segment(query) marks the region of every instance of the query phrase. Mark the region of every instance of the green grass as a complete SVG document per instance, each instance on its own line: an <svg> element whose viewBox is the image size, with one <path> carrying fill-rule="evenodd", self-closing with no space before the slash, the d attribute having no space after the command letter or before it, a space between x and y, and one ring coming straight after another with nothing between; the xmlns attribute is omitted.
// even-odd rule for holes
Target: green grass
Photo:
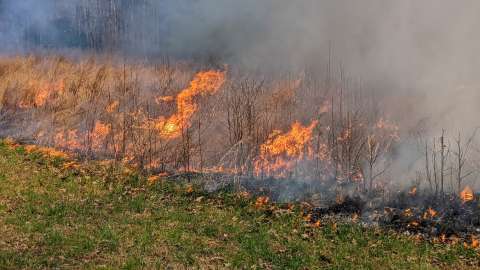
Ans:
<svg viewBox="0 0 480 270"><path fill-rule="evenodd" d="M196 189L193 193L186 192L185 186L162 181L150 186L143 177L119 167L115 168L93 162L74 169L64 168L64 161L58 158L51 158L35 153L27 153L23 147L12 147L0 141L0 269L78 268L87 269L163 269L168 268L237 269L454 269L480 267L480 258L477 252L458 245L442 245L416 241L394 234L347 224L339 224L336 228L331 224L326 224L321 228L313 228L305 225L298 207L292 211L256 209L253 201L231 193L204 194Z"/></svg>

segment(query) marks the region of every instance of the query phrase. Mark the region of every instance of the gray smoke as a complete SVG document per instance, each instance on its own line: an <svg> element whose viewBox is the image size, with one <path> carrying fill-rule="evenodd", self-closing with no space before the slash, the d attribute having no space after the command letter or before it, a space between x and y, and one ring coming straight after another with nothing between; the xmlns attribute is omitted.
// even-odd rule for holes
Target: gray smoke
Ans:
<svg viewBox="0 0 480 270"><path fill-rule="evenodd" d="M429 135L437 134L442 127L454 134L479 126L480 96L477 73L480 67L480 2L475 0L448 1L444 0L362 0L194 0L78 0L0 0L0 50L4 52L23 52L40 47L63 49L102 50L112 49L118 52L136 55L170 55L182 57L212 56L220 58L224 62L253 67L323 66L331 54L353 77L360 78L374 88L380 88L382 94L390 96L391 102L387 104L393 117L406 126L415 126L421 118L428 120L430 126Z"/></svg>

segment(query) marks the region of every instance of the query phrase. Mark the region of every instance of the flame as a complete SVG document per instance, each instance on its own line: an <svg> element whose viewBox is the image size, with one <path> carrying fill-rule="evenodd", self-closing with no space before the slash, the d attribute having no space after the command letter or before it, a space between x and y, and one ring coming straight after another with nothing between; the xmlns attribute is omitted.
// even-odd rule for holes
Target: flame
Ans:
<svg viewBox="0 0 480 270"><path fill-rule="evenodd" d="M418 227L420 225L418 221L412 221L407 225L410 227Z"/></svg>
<svg viewBox="0 0 480 270"><path fill-rule="evenodd" d="M95 124L94 128L91 135L92 144L92 148L97 149L95 150L100 150L105 141L106 137L107 137L111 130L110 125L97 121Z"/></svg>
<svg viewBox="0 0 480 270"><path fill-rule="evenodd" d="M257 175L264 173L271 176L276 176L278 177L285 176L285 173L291 171L295 165L295 162L301 160L305 157L311 159L313 156L313 152L310 143L314 129L317 125L319 121L314 121L308 126L303 126L299 122L295 122L292 126L290 131L282 134L282 132L278 130L273 131L265 143L260 146L260 153L259 157L255 162L255 171Z"/></svg>
<svg viewBox="0 0 480 270"><path fill-rule="evenodd" d="M113 101L112 103L107 106L106 110L108 113L112 113L117 109L119 105L119 101Z"/></svg>
<svg viewBox="0 0 480 270"><path fill-rule="evenodd" d="M36 94L34 98L34 104L39 107L43 106L46 102L47 98L49 97L50 93L48 89L49 88L41 88L39 89L38 89Z"/></svg>
<svg viewBox="0 0 480 270"><path fill-rule="evenodd" d="M68 154L57 150L53 148L36 146L37 145L27 145L24 147L27 153L30 153L37 152L49 157L58 158L62 158L66 159L70 156ZM69 168L75 167L72 162L67 162L69 163L64 164L64 167Z"/></svg>
<svg viewBox="0 0 480 270"><path fill-rule="evenodd" d="M54 146L70 151L77 151L86 149L84 145L79 138L81 137L81 133L76 129L70 130L57 132L54 136ZM94 126L88 138L90 139L92 148L93 150L98 151L102 150L102 146L105 144L107 136L110 134L111 130L110 124L105 124L100 121L96 121Z"/></svg>
<svg viewBox="0 0 480 270"><path fill-rule="evenodd" d="M175 98L172 96L160 96L155 98L155 102L158 104L171 102L175 101Z"/></svg>
<svg viewBox="0 0 480 270"><path fill-rule="evenodd" d="M54 143L57 147L71 151L79 150L82 149L82 143L79 141L78 132L77 130L69 130L67 131L62 131L55 134L54 139Z"/></svg>
<svg viewBox="0 0 480 270"><path fill-rule="evenodd" d="M269 200L270 200L269 197L265 196L261 196L256 199L255 207L258 208L260 208L265 205L268 204Z"/></svg>
<svg viewBox="0 0 480 270"><path fill-rule="evenodd" d="M480 243L479 239L473 236L471 236L471 245L469 245L473 248L478 248L480 247Z"/></svg>
<svg viewBox="0 0 480 270"><path fill-rule="evenodd" d="M161 177L157 175L154 175L150 176L147 178L147 182L151 185L152 185L158 182L161 178Z"/></svg>
<svg viewBox="0 0 480 270"><path fill-rule="evenodd" d="M188 127L190 123L190 120L198 109L198 106L195 101L196 97L201 96L212 95L216 93L225 82L225 72L219 71L207 71L198 73L190 83L189 87L181 91L176 98L177 106L177 112L168 119L160 118L155 125L163 137L172 138L180 137L182 129ZM170 98L166 97L162 97L156 101L169 101Z"/></svg>
<svg viewBox="0 0 480 270"><path fill-rule="evenodd" d="M20 101L18 106L21 108L30 108L33 106L37 107L41 107L45 105L47 101L52 95L54 93L63 93L65 90L65 84L64 80L60 80L55 82L50 82L39 80L40 81L34 80L30 80L28 83L28 88L31 94L33 91L33 103L25 100Z"/></svg>
<svg viewBox="0 0 480 270"><path fill-rule="evenodd" d="M472 189L468 186L467 185L461 193L460 192L460 197L464 203L474 200L474 194Z"/></svg>
<svg viewBox="0 0 480 270"><path fill-rule="evenodd" d="M73 161L69 161L71 162L67 162L63 164L63 168L67 170L70 169L79 169L80 165L77 162Z"/></svg>
<svg viewBox="0 0 480 270"><path fill-rule="evenodd" d="M3 142L6 145L10 148L12 149L18 147L19 145L13 138L9 137L8 137L4 139Z"/></svg>
<svg viewBox="0 0 480 270"><path fill-rule="evenodd" d="M436 217L434 216L437 216L438 212L433 209L430 206L426 211L423 216L424 219Z"/></svg>
<svg viewBox="0 0 480 270"><path fill-rule="evenodd" d="M407 208L407 209L403 211L403 215L407 217L409 217L413 216L413 212L411 208Z"/></svg>
<svg viewBox="0 0 480 270"><path fill-rule="evenodd" d="M447 241L447 238L445 234L441 234L440 239L441 242L444 243Z"/></svg>

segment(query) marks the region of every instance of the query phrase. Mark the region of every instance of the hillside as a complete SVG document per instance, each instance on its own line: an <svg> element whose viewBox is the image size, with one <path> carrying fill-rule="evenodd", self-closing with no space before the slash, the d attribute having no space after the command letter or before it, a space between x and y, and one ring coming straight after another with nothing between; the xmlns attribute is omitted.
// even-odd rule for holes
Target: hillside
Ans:
<svg viewBox="0 0 480 270"><path fill-rule="evenodd" d="M366 229L354 224L343 224L325 223L318 227L305 225L300 206L277 205L265 204L243 194L224 192L213 194L202 193L195 187L154 178L147 179L126 168L106 162L77 163L62 153L47 149L18 145L10 141L1 141L0 147L0 264L2 269L75 268L115 269L166 268L182 269L195 267L205 269L232 268L275 269L370 269L377 268L393 269L474 268L480 266L480 259L477 253L460 245L432 244L373 229Z"/></svg>

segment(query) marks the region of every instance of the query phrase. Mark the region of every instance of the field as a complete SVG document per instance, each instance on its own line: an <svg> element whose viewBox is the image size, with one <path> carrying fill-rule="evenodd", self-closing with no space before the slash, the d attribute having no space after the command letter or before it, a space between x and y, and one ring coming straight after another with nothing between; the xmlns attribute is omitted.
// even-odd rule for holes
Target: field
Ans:
<svg viewBox="0 0 480 270"><path fill-rule="evenodd" d="M318 227L308 225L304 222L300 205L263 204L248 196L227 191L207 194L190 185L143 177L131 169L102 162L77 162L56 151L29 146L22 146L9 141L1 141L0 146L0 227L2 238L0 244L0 264L2 269L79 268L111 269L192 268L215 269L230 268L263 269L474 269L480 266L480 258L477 252L461 245L436 244L417 241L411 238L373 228L366 229L357 224L325 223Z"/></svg>
<svg viewBox="0 0 480 270"><path fill-rule="evenodd" d="M480 127L478 123L480 93L478 80L480 35L479 5L469 1L437 4L434 0L415 1L237 0L21 0L0 0L0 201L0 269L480 269Z"/></svg>

